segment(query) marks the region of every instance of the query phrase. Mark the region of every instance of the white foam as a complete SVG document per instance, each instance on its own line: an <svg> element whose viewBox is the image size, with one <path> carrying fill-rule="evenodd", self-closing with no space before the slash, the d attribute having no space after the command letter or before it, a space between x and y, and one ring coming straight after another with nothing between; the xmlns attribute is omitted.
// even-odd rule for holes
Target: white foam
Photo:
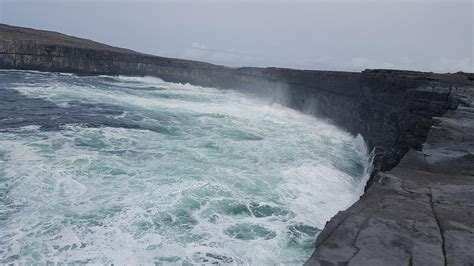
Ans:
<svg viewBox="0 0 474 266"><path fill-rule="evenodd" d="M288 202L298 215L296 219L301 222L307 224L314 224L319 228L323 228L326 222L339 211L345 209L351 205L358 197L354 188L354 183L352 177L330 166L322 165L319 163L305 163L294 168L284 170L282 174L286 180L279 187L284 202Z"/></svg>
<svg viewBox="0 0 474 266"><path fill-rule="evenodd" d="M40 130L41 126L37 125L26 125L28 126L24 126L16 128L8 128L2 131L19 132L32 132Z"/></svg>
<svg viewBox="0 0 474 266"><path fill-rule="evenodd" d="M61 102L56 104L58 105L56 106L64 108L69 108L70 106L68 102Z"/></svg>
<svg viewBox="0 0 474 266"><path fill-rule="evenodd" d="M22 260L31 261L35 251L42 260L69 262L84 261L94 264L149 264L157 261L180 264L184 261L199 263L200 256L213 260L208 254L222 255L220 262L254 265L303 263L310 252L315 236L302 233L298 241L309 243L310 249L296 248L289 245L290 228L301 225L320 228L338 211L347 208L361 193L370 166L364 141L320 120L277 104L268 105L262 100L249 98L240 93L166 82L153 78L115 77L111 84L119 83L124 89L84 82L81 86L68 84L63 77L59 81L52 77L50 82L36 84L34 79L17 85L16 89L29 96L46 98L60 105L72 101L119 105L128 111L119 118L124 119L130 114L144 117L141 122L150 127L160 125L176 129L178 133L169 135L147 130L116 128L88 128L70 124L57 131L26 130L26 135L15 132L0 133L0 146L6 183L12 187L8 195L13 202L22 206L8 218L8 223L0 232L5 241L0 247L8 251L0 256L16 256L26 244L34 251L22 253ZM266 239L258 234L245 241L225 232L241 224L250 225L242 230L268 230L272 235ZM151 85L166 88L165 91L135 91L126 87ZM260 216L255 206L275 210L269 215ZM170 125L155 117L170 115ZM360 163L366 169L362 172L350 164ZM164 93L170 97L159 97Z"/></svg>

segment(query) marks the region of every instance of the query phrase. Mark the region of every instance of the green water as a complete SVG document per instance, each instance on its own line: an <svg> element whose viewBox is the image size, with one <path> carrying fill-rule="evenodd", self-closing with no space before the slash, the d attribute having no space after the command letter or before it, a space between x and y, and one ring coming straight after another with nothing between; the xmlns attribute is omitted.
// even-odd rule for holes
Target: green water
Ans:
<svg viewBox="0 0 474 266"><path fill-rule="evenodd" d="M0 132L0 186L2 195L0 208L0 262L66 262L127 265L138 264L250 264L255 265L302 264L313 252L315 239L327 220L356 200L361 193L367 177L367 155L363 141L315 118L281 106L235 92L170 83L151 78L99 77L78 77L69 75L21 72L23 79L8 85L23 95L45 99L66 109L83 102L93 106L112 105L124 112L106 115L108 121L116 121L124 126L86 125L67 112L59 114L75 122L61 125L60 130L42 130L38 124Z"/></svg>

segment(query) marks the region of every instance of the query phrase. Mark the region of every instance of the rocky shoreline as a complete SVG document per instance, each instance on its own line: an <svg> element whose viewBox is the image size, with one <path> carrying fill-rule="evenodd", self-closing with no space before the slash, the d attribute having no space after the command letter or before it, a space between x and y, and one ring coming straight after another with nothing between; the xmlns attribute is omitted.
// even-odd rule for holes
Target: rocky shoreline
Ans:
<svg viewBox="0 0 474 266"><path fill-rule="evenodd" d="M166 81L244 91L265 97L310 114L323 117L354 134L361 134L375 154L374 163L375 170L363 197L349 209L341 212L330 221L318 238L316 251L308 261L308 265L352 264L356 265L445 264L468 264L474 260L474 217L469 208L474 206L474 162L472 154L474 139L472 101L474 82L472 74L439 74L422 72L389 70L367 70L360 73L246 67L234 68L193 61L160 57L139 53L53 32L42 31L0 24L0 69L17 69L64 72L88 75L115 75L156 76Z"/></svg>
<svg viewBox="0 0 474 266"><path fill-rule="evenodd" d="M474 240L474 218L472 210L474 206L474 157L472 153L474 149L474 87L470 86L452 87L452 92L462 99L458 109L449 111L442 117L435 118L435 122L421 151L410 150L396 167L386 172L378 173L380 180L372 185L359 201L347 210L339 213L328 224L317 240L318 248L306 265L324 265L328 262L355 265L471 265L474 260L473 244Z"/></svg>

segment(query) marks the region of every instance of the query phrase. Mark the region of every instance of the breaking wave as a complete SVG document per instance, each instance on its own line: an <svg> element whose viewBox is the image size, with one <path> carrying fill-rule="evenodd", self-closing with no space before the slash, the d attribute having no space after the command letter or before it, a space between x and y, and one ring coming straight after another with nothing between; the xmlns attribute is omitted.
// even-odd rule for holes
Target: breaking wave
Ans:
<svg viewBox="0 0 474 266"><path fill-rule="evenodd" d="M3 113L12 113L0 125L0 262L57 262L135 264L229 263L262 265L271 264L301 264L312 253L316 236L331 217L355 202L362 193L370 167L370 160L362 138L353 136L312 116L236 92L165 82L155 78L98 76L90 77L21 71L0 71L0 85Z"/></svg>

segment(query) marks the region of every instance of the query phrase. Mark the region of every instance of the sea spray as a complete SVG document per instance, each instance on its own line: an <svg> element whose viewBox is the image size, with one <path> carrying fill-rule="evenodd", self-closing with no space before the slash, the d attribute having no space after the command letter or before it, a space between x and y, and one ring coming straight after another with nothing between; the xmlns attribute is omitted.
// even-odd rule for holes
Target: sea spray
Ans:
<svg viewBox="0 0 474 266"><path fill-rule="evenodd" d="M229 263L262 265L271 264L302 264L312 252L317 234L331 217L357 200L370 173L371 162L364 141L316 118L285 107L279 104L232 91L170 83L154 78L98 76L93 77L22 71L0 71L0 86L6 96L1 99L3 105L15 108L25 107L0 123L0 185L2 189L0 220L0 262L61 262L135 264Z"/></svg>

